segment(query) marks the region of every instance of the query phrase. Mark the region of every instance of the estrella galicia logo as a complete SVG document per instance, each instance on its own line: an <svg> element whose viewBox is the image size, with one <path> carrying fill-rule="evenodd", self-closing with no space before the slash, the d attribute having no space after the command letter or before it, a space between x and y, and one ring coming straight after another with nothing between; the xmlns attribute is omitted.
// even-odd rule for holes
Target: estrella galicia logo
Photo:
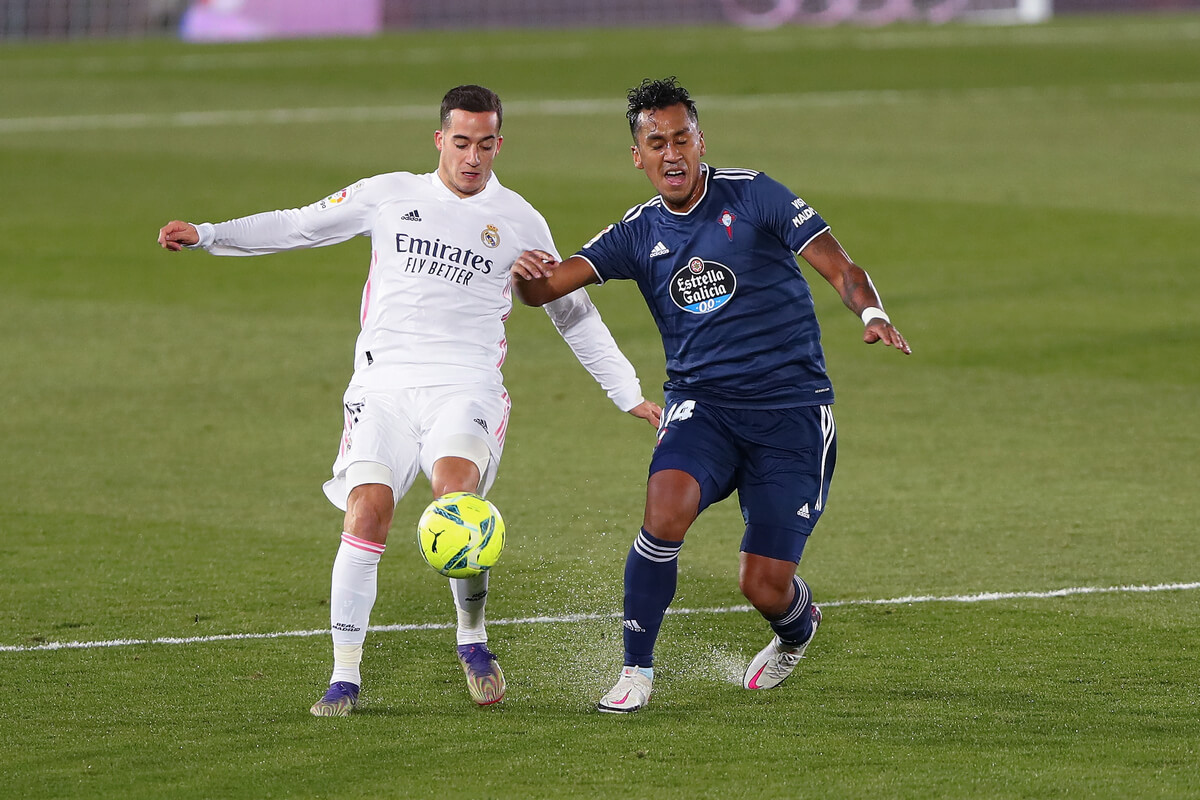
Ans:
<svg viewBox="0 0 1200 800"><path fill-rule="evenodd" d="M732 270L722 264L694 257L689 260L687 265L676 272L672 277L670 283L670 294L674 303L682 309L691 313L704 314L714 311L728 302L732 297L736 289L736 278Z"/></svg>

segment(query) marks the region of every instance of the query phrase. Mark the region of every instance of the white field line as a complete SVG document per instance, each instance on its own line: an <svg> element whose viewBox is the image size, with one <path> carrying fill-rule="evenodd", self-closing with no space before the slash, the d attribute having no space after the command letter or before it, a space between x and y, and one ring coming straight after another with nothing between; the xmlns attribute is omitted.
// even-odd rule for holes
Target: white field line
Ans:
<svg viewBox="0 0 1200 800"><path fill-rule="evenodd" d="M1148 593L1172 591L1188 591L1200 589L1200 582L1148 585L1126 585L1102 587L1072 587L1046 591L990 592L967 595L919 595L882 599L837 600L820 602L822 608L875 605L909 605L925 603L971 603L1026 599L1047 599L1089 594ZM92 649L146 645L175 645L247 640L312 637L329 635L329 628L261 633L249 633L186 637L162 637L151 639L123 639L83 642L50 642L34 645L0 645L0 652L24 652L75 649ZM620 618L620 613L613 612L601 614L574 614L488 620L490 626L538 624L567 624ZM413 623L370 626L369 632L396 632L452 629L454 623ZM667 613L673 615L721 614L754 611L748 604L725 607L669 609Z"/></svg>
<svg viewBox="0 0 1200 800"><path fill-rule="evenodd" d="M1056 102L1085 100L1089 98L1200 98L1200 82L1174 82L1159 84L1114 84L1094 87L1082 86L1008 87L941 90L875 90L812 92L742 96L698 96L697 102L702 112L875 106L941 102L962 103ZM324 107L101 114L0 118L0 134L46 133L105 130L131 130L309 124L435 120L431 105ZM505 109L511 114L570 117L600 115L623 116L623 104L616 99L546 99L508 102Z"/></svg>

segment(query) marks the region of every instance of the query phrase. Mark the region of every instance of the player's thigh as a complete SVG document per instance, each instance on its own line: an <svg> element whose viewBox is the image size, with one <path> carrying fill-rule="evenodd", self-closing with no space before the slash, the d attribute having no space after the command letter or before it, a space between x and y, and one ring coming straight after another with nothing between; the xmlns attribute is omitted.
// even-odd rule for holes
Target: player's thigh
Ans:
<svg viewBox="0 0 1200 800"><path fill-rule="evenodd" d="M709 506L729 496L735 485L740 456L723 417L722 409L686 398L668 395L649 469L652 483L657 473L667 470L678 470L691 476L700 487L699 501L694 509L672 509L667 507L673 502L693 502L683 494L667 492L648 493L647 517L657 514L676 515L690 512L692 519Z"/></svg>
<svg viewBox="0 0 1200 800"><path fill-rule="evenodd" d="M770 558L798 562L809 537L825 509L836 460L836 431L829 406L806 407L748 412L743 426L745 459L737 488L746 524L742 551Z"/></svg>
<svg viewBox="0 0 1200 800"><path fill-rule="evenodd" d="M333 469L333 478L325 484L325 491L330 500L344 511L350 494L357 486L368 484L383 484L391 487L393 505L411 488L419 469L420 438L410 410L411 401L401 392L378 392L351 385L343 397L344 427Z"/></svg>
<svg viewBox="0 0 1200 800"><path fill-rule="evenodd" d="M420 458L421 469L432 479L435 462L448 456L472 461L479 470L480 482L477 491L485 495L495 480L503 450L511 407L509 396L502 386L486 384L477 386L447 387L424 391L422 401L422 434Z"/></svg>

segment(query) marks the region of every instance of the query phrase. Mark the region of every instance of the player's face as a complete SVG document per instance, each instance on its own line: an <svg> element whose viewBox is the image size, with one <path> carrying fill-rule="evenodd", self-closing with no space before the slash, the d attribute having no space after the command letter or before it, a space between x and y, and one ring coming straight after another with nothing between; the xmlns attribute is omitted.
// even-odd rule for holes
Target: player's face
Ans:
<svg viewBox="0 0 1200 800"><path fill-rule="evenodd" d="M499 134L499 121L496 112L470 112L455 108L450 113L449 120L442 130L435 131L435 144L440 153L438 173L443 183L458 196L467 197L482 191L492 174L492 163L501 146L502 138Z"/></svg>
<svg viewBox="0 0 1200 800"><path fill-rule="evenodd" d="M684 212L696 204L703 192L703 184L700 161L705 152L703 133L689 116L684 105L678 104L662 109L641 111L637 132L636 144L631 148L635 166L643 170L668 207L673 211Z"/></svg>

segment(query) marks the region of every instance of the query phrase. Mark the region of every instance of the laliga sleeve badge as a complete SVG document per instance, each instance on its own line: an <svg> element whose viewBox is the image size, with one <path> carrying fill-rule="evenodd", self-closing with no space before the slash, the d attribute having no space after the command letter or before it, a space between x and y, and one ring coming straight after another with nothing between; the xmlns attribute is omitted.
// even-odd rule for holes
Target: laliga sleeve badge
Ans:
<svg viewBox="0 0 1200 800"><path fill-rule="evenodd" d="M729 241L733 240L732 224L736 220L736 216L727 210L723 210L718 218L718 222L725 228Z"/></svg>
<svg viewBox="0 0 1200 800"><path fill-rule="evenodd" d="M483 244L488 247L493 249L499 246L500 242L499 230L495 225L488 224L482 232L480 237Z"/></svg>
<svg viewBox="0 0 1200 800"><path fill-rule="evenodd" d="M318 202L317 206L319 210L327 210L343 203L351 196L353 190L361 186L361 182L337 192Z"/></svg>

